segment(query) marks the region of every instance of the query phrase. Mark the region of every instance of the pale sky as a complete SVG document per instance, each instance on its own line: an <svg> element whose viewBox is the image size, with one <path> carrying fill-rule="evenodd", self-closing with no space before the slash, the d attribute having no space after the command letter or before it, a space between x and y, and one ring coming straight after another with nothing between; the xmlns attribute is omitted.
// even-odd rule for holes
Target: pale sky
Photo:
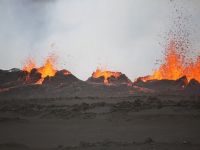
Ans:
<svg viewBox="0 0 200 150"><path fill-rule="evenodd" d="M40 66L45 58L49 53L55 53L58 57L58 63L57 65L59 69L64 68L70 71L79 78L84 80L88 78L95 69L99 66L105 67L109 70L116 71L120 71L124 73L132 80L139 76L151 74L153 69L159 66L155 65L157 59L162 59L162 52L164 49L166 35L173 26L173 22L176 17L175 9L180 9L184 17L189 19L185 22L186 28L190 33L190 38L192 45L192 49L199 53L200 51L200 0L0 0L0 69L21 68L26 58L31 56L36 59Z"/></svg>

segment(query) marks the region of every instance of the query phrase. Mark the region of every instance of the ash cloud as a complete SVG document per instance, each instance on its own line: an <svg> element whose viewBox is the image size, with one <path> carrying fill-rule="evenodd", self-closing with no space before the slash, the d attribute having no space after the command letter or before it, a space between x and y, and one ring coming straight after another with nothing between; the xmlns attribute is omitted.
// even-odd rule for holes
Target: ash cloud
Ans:
<svg viewBox="0 0 200 150"><path fill-rule="evenodd" d="M174 9L174 3L180 5L186 13L191 14L191 18L195 32L191 38L193 47L198 52L200 48L199 42L200 20L200 2L197 0L186 1L174 0L175 1L165 0L155 0L154 3L144 0L127 0L123 1L119 0L96 0L98 1L88 0L83 1L81 0L43 0L45 1L33 0L29 1L23 0L0 0L0 17L1 21L0 28L0 68L7 69L14 67L21 67L24 60L29 56L35 57L38 62L42 64L42 59L49 53L54 52L59 56L59 60L60 67L68 69L82 79L87 79L96 68L99 65L105 66L109 69L123 72L132 80L138 76L142 76L151 73L155 65L156 59L161 59L163 47L159 45L159 42L164 43L163 34L168 31L171 23L170 16Z"/></svg>

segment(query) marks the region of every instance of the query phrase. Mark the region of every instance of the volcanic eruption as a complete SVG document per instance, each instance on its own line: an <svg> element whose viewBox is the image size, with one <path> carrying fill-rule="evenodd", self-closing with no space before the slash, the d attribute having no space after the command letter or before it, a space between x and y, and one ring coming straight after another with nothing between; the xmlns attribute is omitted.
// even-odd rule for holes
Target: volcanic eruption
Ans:
<svg viewBox="0 0 200 150"><path fill-rule="evenodd" d="M159 67L150 75L136 79L145 82L155 80L170 80L175 81L183 77L187 80L187 85L191 80L195 80L199 82L200 82L200 56L194 57L192 57L191 53L193 53L192 49L191 36L190 38L191 32L190 27L191 29L190 23L187 21L191 18L190 17L184 16L181 10L177 9L176 8L174 16L172 18L172 26L171 26L167 35L166 44L164 47L164 55L163 60Z"/></svg>
<svg viewBox="0 0 200 150"><path fill-rule="evenodd" d="M30 58L28 59L27 60L22 70L25 72L27 72L26 81L24 82L28 83L32 83L41 85L42 84L47 84L56 85L65 84L63 83L69 84L73 82L80 81L69 71L64 69L62 70L58 70L56 66L56 58L54 54L50 55L45 59L43 66L38 67L37 66L34 59Z"/></svg>
<svg viewBox="0 0 200 150"><path fill-rule="evenodd" d="M54 55L50 55L50 57L49 55L45 61L44 60L44 65L40 67L37 67L36 63L35 63L34 59L30 58L27 60L22 70L24 71L28 71L26 72L31 73L32 70L35 69L37 70L35 71L41 74L41 78L35 83L38 84L42 84L43 81L45 77L49 76L50 77L54 76L56 74L57 70L55 66L55 63L56 59Z"/></svg>
<svg viewBox="0 0 200 150"><path fill-rule="evenodd" d="M186 59L186 57L184 53L179 53L179 52L177 49L176 41L175 43L172 39L169 44L164 58L164 63L160 65L160 67L156 70L155 70L153 74L145 77L141 77L140 79L145 82L151 80L164 80L162 79L171 80L177 80L182 77L184 76L187 78L188 82L193 79L198 80L196 81L200 82L200 56L198 56L196 60L190 60Z"/></svg>
<svg viewBox="0 0 200 150"><path fill-rule="evenodd" d="M125 84L131 83L131 82L126 75L121 73L122 72L117 72L111 71L104 69L102 69L98 67L95 72L92 73L92 77L91 77L87 80L91 82L95 82L104 83L106 85L108 85L114 83L127 83Z"/></svg>

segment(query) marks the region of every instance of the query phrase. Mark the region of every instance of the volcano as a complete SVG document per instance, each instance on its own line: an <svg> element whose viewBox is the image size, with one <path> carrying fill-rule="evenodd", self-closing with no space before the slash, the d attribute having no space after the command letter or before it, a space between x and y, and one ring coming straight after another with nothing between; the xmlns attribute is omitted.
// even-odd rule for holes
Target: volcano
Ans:
<svg viewBox="0 0 200 150"><path fill-rule="evenodd" d="M188 81L195 79L196 81L200 82L200 56L198 56L195 60L189 59L187 59L186 52L182 52L184 49L184 47L180 47L180 45L185 45L181 42L183 41L171 40L169 43L167 48L164 54L165 54L163 65L162 63L159 68L154 71L152 75L149 75L144 77L140 77L140 79L144 81L144 82L150 80L177 80L182 77L184 76L186 77ZM181 48L181 52L180 50Z"/></svg>
<svg viewBox="0 0 200 150"><path fill-rule="evenodd" d="M124 74L120 73L122 72L117 72L105 70L97 68L95 72L93 72L91 77L89 77L87 81L93 83L99 83L107 85L125 84L131 84L131 80Z"/></svg>
<svg viewBox="0 0 200 150"><path fill-rule="evenodd" d="M54 76L47 76L44 78L42 78L42 74L35 68L34 68L29 72L18 69L6 70L0 70L0 92L1 96L7 98L12 97L25 98L46 97L58 97L62 95L68 95L72 94L74 89L74 84L76 87L81 86L81 85L83 81L80 80L76 77L70 72L66 70L57 70ZM42 80L42 83L37 83Z"/></svg>
<svg viewBox="0 0 200 150"><path fill-rule="evenodd" d="M45 77L43 83L44 84L56 84L54 85L63 84L71 84L71 83L79 81L79 79L72 74L72 73L67 70L63 69L64 70L57 71L54 76L50 77L50 76Z"/></svg>
<svg viewBox="0 0 200 150"><path fill-rule="evenodd" d="M47 85L48 84L58 85L61 84L70 84L74 82L79 81L79 79L74 76L70 71L64 69L62 70L58 70L55 64L56 63L56 59L55 55L51 54L45 60L42 66L38 67L37 66L34 59L32 58L27 59L27 60L22 70L28 74L26 79L26 83L43 84Z"/></svg>
<svg viewBox="0 0 200 150"><path fill-rule="evenodd" d="M150 75L142 77L137 78L134 84L140 86L158 90L161 91L184 91L184 93L192 94L193 93L200 93L199 89L200 81L200 56L196 57L196 59L189 59L187 55L187 50L188 46L186 41L185 43L185 39L178 36L179 37L170 39L164 53L164 58L163 62L159 67L159 68L154 71L152 75Z"/></svg>
<svg viewBox="0 0 200 150"><path fill-rule="evenodd" d="M150 89L152 89L158 92L167 92L171 91L175 92L176 90L176 92L181 91L187 86L188 82L187 78L185 77L187 76L184 76L176 80L170 80L166 79L158 80L155 79L151 80L143 81L143 79L139 78L132 84L140 87L144 87Z"/></svg>
<svg viewBox="0 0 200 150"><path fill-rule="evenodd" d="M36 72L41 74L41 76L39 80L38 79L37 84L42 84L43 81L45 77L51 77L55 75L57 71L56 67L55 66L56 59L55 55L52 54L48 56L45 60L43 65L39 67L37 67L37 66L34 59L32 58L28 58L26 61L24 66L22 70L27 72L30 73L31 73L32 70L35 69L34 73L36 73Z"/></svg>
<svg viewBox="0 0 200 150"><path fill-rule="evenodd" d="M77 83L77 82L81 83L82 81L75 77L70 71L66 70L59 70L56 68L54 55L49 55L45 60L43 65L41 66L37 66L34 60L35 59L29 58L26 62L22 69L23 70L18 69L4 70L0 70L0 91L2 95L2 96L9 97L17 97L21 98L26 97L24 98L31 97L57 97L63 93L66 95L65 90L68 91L73 91L73 86L70 90L66 90L66 88L70 87L72 85Z"/></svg>

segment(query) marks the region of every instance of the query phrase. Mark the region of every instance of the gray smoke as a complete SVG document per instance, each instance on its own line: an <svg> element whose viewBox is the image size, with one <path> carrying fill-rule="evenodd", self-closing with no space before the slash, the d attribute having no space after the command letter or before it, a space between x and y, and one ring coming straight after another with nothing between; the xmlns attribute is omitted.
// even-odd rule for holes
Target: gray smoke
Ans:
<svg viewBox="0 0 200 150"><path fill-rule="evenodd" d="M200 29L200 1L196 0L180 0L176 1L164 0L155 0L153 1L141 0L68 0L0 0L0 68L7 69L14 67L21 67L25 59L29 56L34 57L40 65L44 57L53 52L59 56L58 63L59 67L68 69L78 77L82 79L88 78L95 69L100 65L109 69L123 72L132 80L138 76L150 74L155 66L156 60L162 58L162 52L164 48L159 43L165 43L163 36L169 29L171 20L169 19L174 9L174 3L179 4L187 14L191 14L190 18L195 28L192 41L193 47L196 51L200 49Z"/></svg>

